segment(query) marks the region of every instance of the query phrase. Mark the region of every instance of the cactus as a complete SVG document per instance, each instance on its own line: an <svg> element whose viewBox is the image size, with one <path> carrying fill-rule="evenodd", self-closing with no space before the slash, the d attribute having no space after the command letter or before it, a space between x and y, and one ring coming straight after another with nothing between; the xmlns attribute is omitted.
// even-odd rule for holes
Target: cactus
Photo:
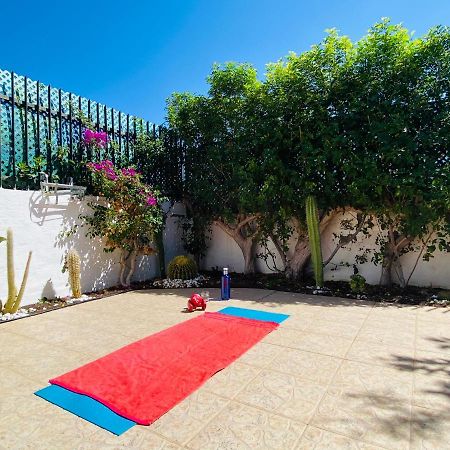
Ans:
<svg viewBox="0 0 450 450"><path fill-rule="evenodd" d="M8 290L8 295L7 300L3 309L3 313L14 313L18 310L23 297L28 276L32 253L33 252L29 252L27 261L20 288L18 292L15 282L14 256L13 253L13 234L12 229L8 228L6 241L7 247L7 268Z"/></svg>
<svg viewBox="0 0 450 450"><path fill-rule="evenodd" d="M306 217L309 241L310 250L316 284L319 287L323 287L324 280L323 277L323 266L320 237L319 226L319 221L317 203L315 197L310 195L306 200Z"/></svg>
<svg viewBox="0 0 450 450"><path fill-rule="evenodd" d="M80 269L80 257L75 249L71 249L68 253L66 258L66 262L69 276L69 282L72 292L72 296L75 298L81 298Z"/></svg>
<svg viewBox="0 0 450 450"><path fill-rule="evenodd" d="M168 266L167 273L169 279L180 279L184 280L189 279L193 279L198 273L197 265L190 257L186 256L177 256L172 259Z"/></svg>

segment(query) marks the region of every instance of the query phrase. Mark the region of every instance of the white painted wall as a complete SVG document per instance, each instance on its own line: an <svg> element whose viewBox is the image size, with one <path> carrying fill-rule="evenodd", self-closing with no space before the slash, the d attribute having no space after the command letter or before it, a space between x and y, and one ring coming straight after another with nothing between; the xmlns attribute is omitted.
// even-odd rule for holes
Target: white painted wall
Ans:
<svg viewBox="0 0 450 450"><path fill-rule="evenodd" d="M28 251L33 251L29 278L22 305L34 303L42 297L52 298L69 294L70 290L67 281L67 273L61 273L66 250L73 247L80 253L82 266L81 273L82 290L86 292L100 289L118 284L118 253L105 253L100 239L91 240L85 237L84 227L77 233L68 237L61 235L76 224L80 224L79 215L89 212L88 197L82 201L69 200L67 196L60 197L57 205L54 197L44 199L39 191L21 191L0 189L0 236L6 236L6 227L12 227L14 234L14 247L16 278L16 284L20 285ZM178 235L176 219L169 218L165 232L166 261L183 251L181 240ZM159 268L157 256L144 256L139 258L134 280L144 280L158 275ZM6 280L6 246L4 242L0 246L0 298L5 299L7 291Z"/></svg>
<svg viewBox="0 0 450 450"><path fill-rule="evenodd" d="M39 191L20 191L0 189L0 236L5 236L7 227L12 227L14 231L14 246L16 282L20 284L29 249L33 251L30 274L24 298L23 305L30 304L43 297L65 296L69 294L67 275L61 271L65 254L68 249L73 247L80 253L82 264L82 290L86 292L116 285L118 280L118 254L105 253L100 239L91 240L85 237L84 229L74 235L67 237L61 234L80 222L78 215L89 212L88 199L82 201L70 200L61 196L57 205L54 198L44 199ZM202 262L202 268L229 267L231 271L242 272L244 264L240 248L223 232L214 226L207 253ZM411 281L412 285L441 287L450 288L450 253L436 252L435 257L429 262L420 261ZM184 253L177 217L169 217L164 235L167 262L176 255ZM139 259L134 280L145 280L158 275L158 261L156 256L144 256ZM350 249L341 249L334 258L333 263L347 262L353 265L355 254L362 248L374 248L376 239L372 237L354 244ZM333 248L333 232L339 231L339 224L343 217L337 217L323 237L322 243L324 259L328 256ZM6 298L6 244L0 243L0 298ZM378 283L380 276L380 268L369 263L359 266L360 272L372 285ZM325 271L325 279L348 280L352 272L351 268L340 267L332 272L329 265ZM402 259L405 276L408 276L416 258L415 254L407 254ZM171 212L175 214L183 214L183 206L177 203ZM269 272L263 261L258 261L259 271Z"/></svg>
<svg viewBox="0 0 450 450"><path fill-rule="evenodd" d="M244 263L241 251L235 242L224 233L220 228L213 226L208 250L202 262L202 268L209 269L216 267L229 267L231 271L242 272L244 267ZM435 256L428 263L420 260L409 284L418 286L450 288L450 253L436 251ZM326 280L348 280L353 273L352 267L345 267L340 263L348 263L352 266L355 262L355 255L365 248L375 248L375 234L367 239L360 238L357 243L352 244L349 248L340 249L331 262L325 269L324 275ZM340 215L333 220L322 237L322 250L324 260L330 255L335 246L333 234L340 230L340 221L350 216ZM378 284L381 276L381 267L370 262L357 266L360 272L370 284ZM409 253L401 257L404 274L408 278L417 257L417 253ZM263 261L259 260L258 265L259 270L265 273L270 273ZM281 261L278 259L280 267Z"/></svg>

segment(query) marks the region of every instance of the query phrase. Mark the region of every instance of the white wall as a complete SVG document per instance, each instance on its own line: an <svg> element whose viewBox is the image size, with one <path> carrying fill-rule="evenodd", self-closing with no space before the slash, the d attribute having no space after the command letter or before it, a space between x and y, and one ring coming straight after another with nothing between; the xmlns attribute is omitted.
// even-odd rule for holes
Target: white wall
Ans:
<svg viewBox="0 0 450 450"><path fill-rule="evenodd" d="M71 236L62 235L76 224L80 224L79 215L88 213L90 209L87 204L89 200L69 200L67 196L60 197L57 205L54 197L44 199L39 191L21 191L0 189L0 236L6 236L6 228L11 227L14 233L14 245L16 284L20 286L28 252L33 251L29 278L22 305L31 304L43 297L51 298L68 295L70 291L67 282L67 273L61 273L66 251L72 247L79 252L82 264L81 273L82 290L86 292L100 289L118 284L118 253L105 253L100 239L89 239L85 237L85 228L81 228L78 233ZM183 253L182 246L175 220L169 218L165 233L166 261L179 253ZM158 275L159 267L157 256L144 256L139 259L134 280L144 280ZM6 278L6 246L4 242L0 246L0 298L5 299L7 291Z"/></svg>
<svg viewBox="0 0 450 450"><path fill-rule="evenodd" d="M28 252L33 251L30 274L24 298L23 305L33 303L43 297L51 298L68 295L67 274L61 271L65 254L68 249L73 247L80 253L82 264L82 290L86 292L116 285L118 281L118 254L104 253L100 239L86 239L84 229L71 236L64 236L64 232L80 222L78 216L89 212L88 199L82 201L70 200L61 196L57 205L54 198L44 199L38 191L20 191L0 189L0 236L5 236L7 227L13 227L16 283L20 284ZM242 272L244 264L242 254L236 243L217 227L213 227L211 239L208 251L202 262L202 268L208 269L228 266L231 271ZM412 285L441 287L450 288L450 253L436 252L435 257L428 262L420 261L411 281ZM169 216L164 234L166 263L176 255L185 253L182 243L177 218ZM361 248L375 248L375 236L368 239L361 239L349 249L341 249L332 261L337 264L343 262L354 263L354 258ZM157 256L144 256L139 259L134 280L144 280L159 275ZM322 244L324 258L328 256L333 248L333 233L338 231L342 216L336 218L323 237ZM6 244L0 243L0 298L5 299L7 290L6 279ZM372 285L378 283L381 269L369 262L359 266L360 272ZM330 270L331 266L327 266L325 273L326 279L348 280L353 268L340 267L336 270ZM417 255L409 254L401 258L406 278L415 261ZM175 214L183 214L182 205L176 204L171 212ZM263 261L258 260L259 271L269 272Z"/></svg>
<svg viewBox="0 0 450 450"><path fill-rule="evenodd" d="M244 267L244 263L241 251L235 242L224 233L220 228L213 226L208 250L202 262L202 268L209 269L216 267L229 267L231 271L242 272ZM430 287L437 287L450 288L450 253L436 251L434 257L428 262L420 260L410 282L411 285ZM361 236L358 241L347 248L340 249L331 262L325 267L324 275L326 280L348 280L353 273L352 266L355 262L355 255L361 253L361 249L370 248L376 248L375 234L364 240ZM333 220L322 237L322 250L324 260L330 255L335 246L333 233L338 233L340 229L340 221L345 218L349 218L349 214L345 216L340 215ZM381 267L373 265L370 261L357 267L369 284L378 284L381 276ZM417 253L409 253L401 257L405 279L408 277L417 258ZM265 273L270 273L263 261L259 260L258 265L259 270ZM345 267L341 263L349 263L351 267ZM281 266L279 258L277 263Z"/></svg>

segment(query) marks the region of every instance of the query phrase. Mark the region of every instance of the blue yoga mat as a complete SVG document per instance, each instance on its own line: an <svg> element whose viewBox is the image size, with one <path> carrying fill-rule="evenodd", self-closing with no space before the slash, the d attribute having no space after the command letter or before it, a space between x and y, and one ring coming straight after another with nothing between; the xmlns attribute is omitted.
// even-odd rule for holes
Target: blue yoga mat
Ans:
<svg viewBox="0 0 450 450"><path fill-rule="evenodd" d="M251 319L271 322L280 323L289 318L289 315L284 314L267 312L263 311L236 307L227 307L219 311L221 313L230 315L240 317Z"/></svg>
<svg viewBox="0 0 450 450"><path fill-rule="evenodd" d="M36 395L100 427L116 435L120 435L135 425L136 423L117 414L101 403L87 396L75 393L56 385L50 385L34 393Z"/></svg>

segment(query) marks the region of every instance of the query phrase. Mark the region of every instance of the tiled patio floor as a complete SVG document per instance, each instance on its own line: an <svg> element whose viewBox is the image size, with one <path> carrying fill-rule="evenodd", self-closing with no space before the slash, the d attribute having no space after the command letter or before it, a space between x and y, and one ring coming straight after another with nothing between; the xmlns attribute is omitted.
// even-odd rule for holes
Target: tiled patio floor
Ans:
<svg viewBox="0 0 450 450"><path fill-rule="evenodd" d="M357 449L450 449L450 309L383 306L340 299L259 290L237 289L232 293L235 299L225 304L292 314L280 327L236 362L215 376L200 389L149 427L136 426L120 437L116 437L34 396L32 392L46 385L49 378L64 373L126 344L192 317L181 312L192 290L132 292L1 325L0 336L0 448L13 449L180 449ZM226 306L221 302L210 302L207 310L214 311Z"/></svg>

